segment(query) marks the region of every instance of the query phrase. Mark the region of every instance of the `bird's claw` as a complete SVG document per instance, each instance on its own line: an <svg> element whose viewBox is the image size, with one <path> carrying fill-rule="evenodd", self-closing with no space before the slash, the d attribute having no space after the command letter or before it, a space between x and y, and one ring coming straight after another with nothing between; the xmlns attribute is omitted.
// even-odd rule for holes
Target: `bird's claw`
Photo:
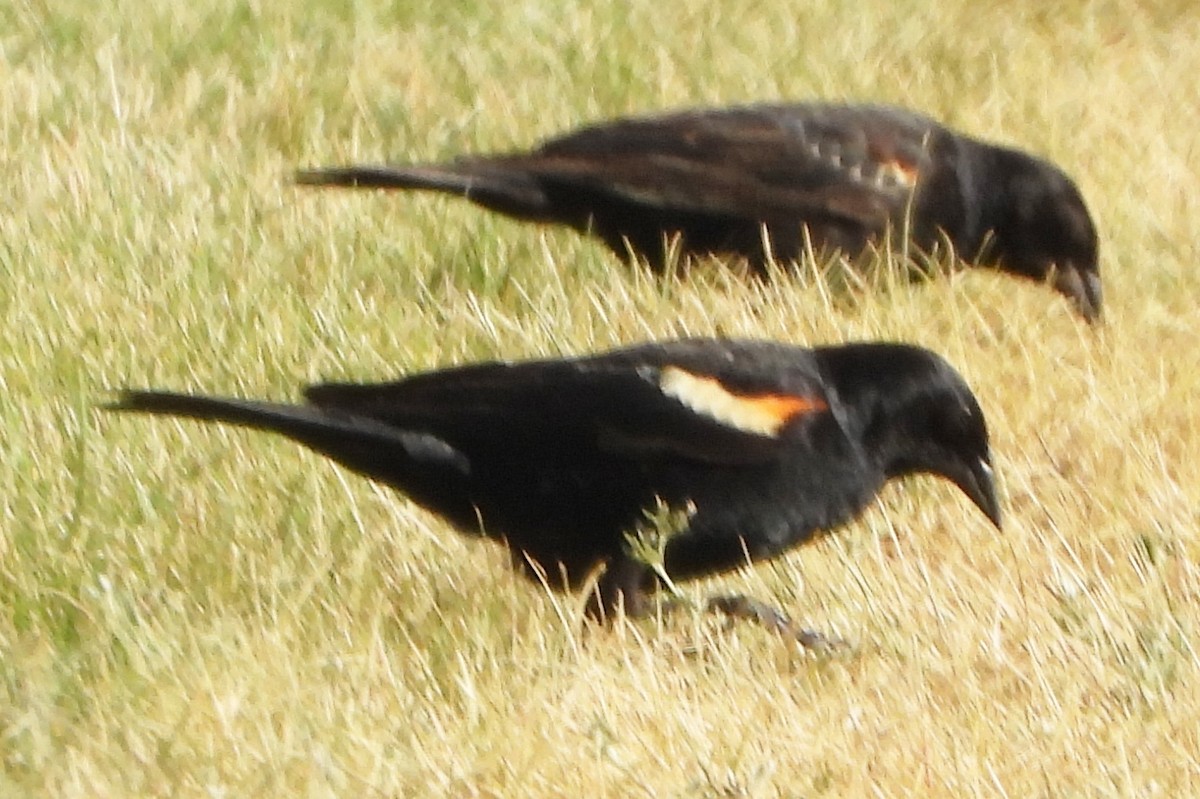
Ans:
<svg viewBox="0 0 1200 799"><path fill-rule="evenodd" d="M731 617L751 620L783 636L792 638L806 648L815 651L826 651L848 646L844 640L798 626L779 610L771 606L747 596L738 594L716 596L708 598L707 609L723 613Z"/></svg>

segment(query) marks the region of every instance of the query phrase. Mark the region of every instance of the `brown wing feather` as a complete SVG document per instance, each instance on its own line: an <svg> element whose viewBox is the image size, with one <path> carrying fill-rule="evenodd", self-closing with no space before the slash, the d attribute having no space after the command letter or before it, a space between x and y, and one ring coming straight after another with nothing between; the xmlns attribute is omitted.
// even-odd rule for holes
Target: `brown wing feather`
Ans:
<svg viewBox="0 0 1200 799"><path fill-rule="evenodd" d="M690 112L607 123L551 140L529 156L512 156L508 163L545 179L569 181L653 207L763 220L835 215L869 229L882 230L890 216L905 203L927 161L926 138L937 124L922 116L888 107L772 106Z"/></svg>

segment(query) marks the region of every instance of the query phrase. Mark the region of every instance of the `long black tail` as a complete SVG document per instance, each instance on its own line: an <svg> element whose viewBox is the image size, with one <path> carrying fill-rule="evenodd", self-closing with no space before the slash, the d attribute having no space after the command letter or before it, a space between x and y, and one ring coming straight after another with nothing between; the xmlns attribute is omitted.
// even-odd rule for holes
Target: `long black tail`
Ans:
<svg viewBox="0 0 1200 799"><path fill-rule="evenodd" d="M143 413L182 417L205 421L211 421L279 433L314 447L323 439L341 435L367 436L384 440L394 439L396 432L382 425L354 417L340 419L327 412L308 406L145 390L123 390L115 402L103 406L105 410Z"/></svg>
<svg viewBox="0 0 1200 799"><path fill-rule="evenodd" d="M429 434L399 429L368 418L309 406L141 390L124 390L116 401L102 407L110 411L147 413L223 423L282 434L326 456L363 475L400 488L430 505L430 491L447 498L454 493L454 485L469 473L469 464L463 455L440 439Z"/></svg>
<svg viewBox="0 0 1200 799"><path fill-rule="evenodd" d="M481 160L439 165L389 166L379 165L358 165L300 170L295 173L294 180L298 185L362 188L424 190L446 193L462 197L494 210L521 218L542 219L548 209L548 198L536 179L527 171L514 166L507 166L500 160Z"/></svg>

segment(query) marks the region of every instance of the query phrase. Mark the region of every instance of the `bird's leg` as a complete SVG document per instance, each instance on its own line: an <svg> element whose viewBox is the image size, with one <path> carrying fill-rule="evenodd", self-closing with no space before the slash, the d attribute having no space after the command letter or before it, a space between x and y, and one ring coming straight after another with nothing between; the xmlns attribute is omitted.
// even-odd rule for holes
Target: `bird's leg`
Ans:
<svg viewBox="0 0 1200 799"><path fill-rule="evenodd" d="M609 562L605 570L596 583L587 604L586 611L587 616L603 623L613 622L620 613L632 618L644 615L648 612L645 591L646 570L644 565L626 557L618 557Z"/></svg>
<svg viewBox="0 0 1200 799"><path fill-rule="evenodd" d="M611 564L601 581L598 590L609 584L625 592L626 615L640 615L645 612L642 584L646 569L653 573L671 597L658 605L662 611L671 612L682 606L696 608L695 604L679 590L665 570L666 547L672 537L685 528L695 512L695 506L690 503L682 509L673 509L660 499L655 508L644 512L645 521L626 536L626 556ZM782 612L764 603L743 595L711 596L705 605L705 610L722 612L730 617L748 619L784 636L794 638L804 647L815 650L825 650L843 646L845 642L796 625ZM637 597L637 613L630 612L630 591Z"/></svg>
<svg viewBox="0 0 1200 799"><path fill-rule="evenodd" d="M621 557L613 560L597 582L585 610L588 616L603 623L613 622L622 613L631 619L647 615L650 609L646 591L647 570L645 564L633 559ZM781 611L768 604L744 595L737 594L708 597L703 610L722 613L731 618L750 620L786 638L792 638L806 648L815 651L826 651L846 647L845 641L797 625ZM669 583L668 597L658 603L659 610L666 614L684 608L697 610L696 603Z"/></svg>
<svg viewBox="0 0 1200 799"><path fill-rule="evenodd" d="M798 626L779 610L769 605L747 596L738 594L709 597L706 606L707 610L723 613L730 617L750 620L786 637L793 638L806 648L814 650L828 650L845 646L844 640Z"/></svg>

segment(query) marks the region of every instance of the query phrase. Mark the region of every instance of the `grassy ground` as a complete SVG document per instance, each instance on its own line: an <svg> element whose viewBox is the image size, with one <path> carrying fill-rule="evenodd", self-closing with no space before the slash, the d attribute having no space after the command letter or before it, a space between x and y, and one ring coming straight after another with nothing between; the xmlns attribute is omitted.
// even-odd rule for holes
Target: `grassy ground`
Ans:
<svg viewBox="0 0 1200 799"><path fill-rule="evenodd" d="M1200 360L1197 167L1200 162L1200 14L1188 3L1014 1L987 11L972 1L778 4L733 0L575 4L568 13L549 3L113 1L0 4L0 477L0 796L1181 796L1200 786ZM576 599L550 596L511 575L498 548L463 540L402 500L270 436L96 413L111 387L133 384L295 398L298 383L323 378L371 379L474 358L579 352L650 338L717 332L814 343L878 336L920 342L944 352L974 385L991 422L1008 517L1000 536L951 488L926 478L890 488L859 524L777 562L712 582L775 600L810 625L851 639L854 649L828 659L810 656L758 629L690 617L581 631ZM783 97L875 99L922 108L968 131L1047 154L1076 176L1102 229L1108 324L1090 331L1049 290L982 273L873 293L832 293L814 279L750 287L713 268L684 284L622 271L600 247L569 232L522 226L442 198L298 192L282 179L293 166L352 159L412 159L523 145L568 126L623 112Z"/></svg>

